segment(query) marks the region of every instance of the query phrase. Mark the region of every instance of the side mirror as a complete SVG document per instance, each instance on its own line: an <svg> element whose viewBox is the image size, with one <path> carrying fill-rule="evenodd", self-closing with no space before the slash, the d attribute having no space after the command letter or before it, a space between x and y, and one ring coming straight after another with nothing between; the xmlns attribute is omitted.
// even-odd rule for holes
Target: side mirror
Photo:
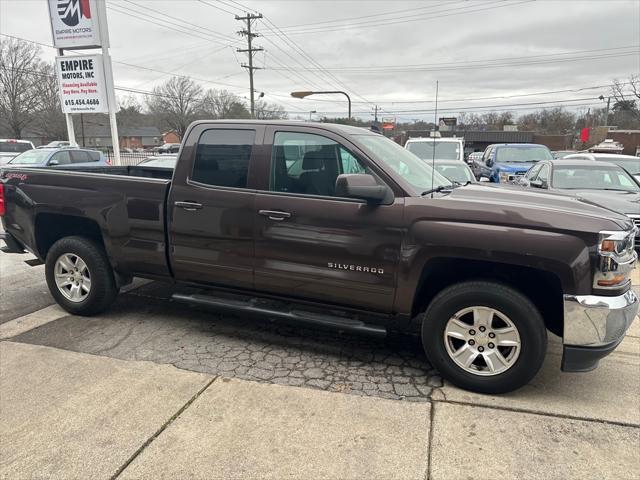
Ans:
<svg viewBox="0 0 640 480"><path fill-rule="evenodd" d="M546 189L547 187L548 189L547 182L543 180L537 180L537 179L529 182L530 186L537 188Z"/></svg>
<svg viewBox="0 0 640 480"><path fill-rule="evenodd" d="M341 174L336 178L335 192L336 196L342 197L363 199L370 203L379 203L385 200L391 192L387 186L378 184L373 176L368 174Z"/></svg>
<svg viewBox="0 0 640 480"><path fill-rule="evenodd" d="M487 157L486 164L488 167L492 167L494 162L493 161L492 157L489 157L488 159Z"/></svg>
<svg viewBox="0 0 640 480"><path fill-rule="evenodd" d="M59 165L59 161L57 160L52 160L48 162L49 167L50 166L54 166Z"/></svg>

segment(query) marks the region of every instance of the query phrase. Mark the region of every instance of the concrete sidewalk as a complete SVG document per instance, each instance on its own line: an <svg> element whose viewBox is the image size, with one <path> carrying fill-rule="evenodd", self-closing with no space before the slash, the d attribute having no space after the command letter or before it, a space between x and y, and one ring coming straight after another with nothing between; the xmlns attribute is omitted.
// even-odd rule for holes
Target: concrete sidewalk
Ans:
<svg viewBox="0 0 640 480"><path fill-rule="evenodd" d="M601 391L587 395L579 389L573 398L544 391L536 396L536 384L527 392L497 398L469 394L446 386L427 403L413 403L215 377L148 362L123 360L7 341L0 344L0 478L15 479L42 477L71 479L90 478L279 478L381 479L514 478L592 478L633 479L640 468L640 407L637 387L615 383L609 392ZM611 408L592 402L596 394L603 395Z"/></svg>

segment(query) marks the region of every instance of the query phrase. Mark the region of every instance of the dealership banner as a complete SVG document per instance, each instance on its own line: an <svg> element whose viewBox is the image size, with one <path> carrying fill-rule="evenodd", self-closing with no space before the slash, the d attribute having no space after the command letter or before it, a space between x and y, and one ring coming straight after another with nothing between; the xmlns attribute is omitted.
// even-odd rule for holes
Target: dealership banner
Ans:
<svg viewBox="0 0 640 480"><path fill-rule="evenodd" d="M104 3L105 0L48 0L52 34L54 47L62 49L67 48L95 48L101 46L100 25L100 18L104 10L104 4L98 5L98 1Z"/></svg>
<svg viewBox="0 0 640 480"><path fill-rule="evenodd" d="M56 66L62 110L65 113L104 113L109 111L108 107L106 83L104 74L102 54L90 55L66 56L56 57Z"/></svg>

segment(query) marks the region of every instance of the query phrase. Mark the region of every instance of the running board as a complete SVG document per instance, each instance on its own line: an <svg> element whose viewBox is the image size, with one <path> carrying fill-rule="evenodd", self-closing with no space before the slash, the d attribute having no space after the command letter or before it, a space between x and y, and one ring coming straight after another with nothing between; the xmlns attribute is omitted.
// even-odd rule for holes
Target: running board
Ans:
<svg viewBox="0 0 640 480"><path fill-rule="evenodd" d="M305 310L303 306L283 303L284 302L272 302L250 297L226 298L200 294L193 294L189 295L176 293L171 298L176 301L189 304L203 306L234 313L241 313L264 316L314 325L328 327L335 329L361 333L378 336L385 336L387 332L385 327L367 323L359 319Z"/></svg>

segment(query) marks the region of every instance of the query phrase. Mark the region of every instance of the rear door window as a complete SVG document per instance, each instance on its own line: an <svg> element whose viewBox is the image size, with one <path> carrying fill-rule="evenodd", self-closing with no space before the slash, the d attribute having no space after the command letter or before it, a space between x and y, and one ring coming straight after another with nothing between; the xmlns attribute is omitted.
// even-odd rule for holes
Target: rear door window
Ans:
<svg viewBox="0 0 640 480"><path fill-rule="evenodd" d="M256 131L251 130L212 129L204 132L201 136L197 147L192 176L192 180L206 185L241 188L246 188L247 184L248 170Z"/></svg>
<svg viewBox="0 0 640 480"><path fill-rule="evenodd" d="M80 150L75 150L70 152L69 152L71 156L71 163L87 163L93 161L89 155L88 152Z"/></svg>

